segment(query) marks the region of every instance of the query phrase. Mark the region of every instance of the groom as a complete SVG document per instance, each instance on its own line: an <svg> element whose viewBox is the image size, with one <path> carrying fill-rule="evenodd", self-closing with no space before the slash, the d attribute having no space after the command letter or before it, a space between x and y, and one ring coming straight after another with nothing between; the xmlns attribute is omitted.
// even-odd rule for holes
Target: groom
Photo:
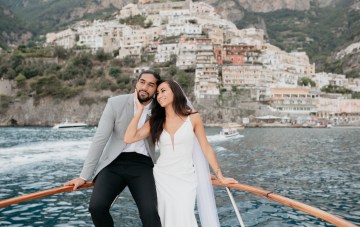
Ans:
<svg viewBox="0 0 360 227"><path fill-rule="evenodd" d="M160 219L157 210L157 198L153 170L155 159L155 148L150 138L130 144L126 145L123 140L125 132L130 122L137 110L134 104L134 94L129 94L109 98L106 106L99 122L98 127L81 172L80 177L65 183L66 186L72 185L74 190L88 181L95 175L95 185L91 197L89 209L93 222L97 226L106 227L114 226L113 220L109 211L112 203L116 197L123 191L127 185L137 205L142 223L143 227L161 227ZM160 80L160 76L154 71L148 70L141 73L136 84L136 89L138 93L138 99L146 107L139 123L138 127L142 127L146 120L156 89L158 80Z"/></svg>

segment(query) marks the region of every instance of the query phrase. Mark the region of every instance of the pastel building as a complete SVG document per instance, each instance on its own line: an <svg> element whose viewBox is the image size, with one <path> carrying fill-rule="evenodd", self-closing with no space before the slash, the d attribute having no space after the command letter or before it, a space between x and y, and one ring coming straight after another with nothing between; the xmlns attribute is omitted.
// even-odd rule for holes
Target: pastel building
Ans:
<svg viewBox="0 0 360 227"><path fill-rule="evenodd" d="M262 66L258 65L222 65L222 83L225 88L230 89L234 86L237 87L247 88L256 87L263 87L269 85L273 82L271 75L268 74L268 70Z"/></svg>
<svg viewBox="0 0 360 227"><path fill-rule="evenodd" d="M260 54L260 51L255 47L257 46L245 45L246 44L232 45L227 44L223 45L218 45L214 46L214 53L218 64L227 64L242 65L246 63L253 63L258 61L258 58Z"/></svg>
<svg viewBox="0 0 360 227"><path fill-rule="evenodd" d="M315 99L319 98L319 95L311 93L309 88L271 88L271 106L280 112L284 112L298 114L308 114L317 112L317 108L314 104Z"/></svg>
<svg viewBox="0 0 360 227"><path fill-rule="evenodd" d="M340 97L335 99L331 98L321 98L317 100L318 112L317 110L316 116L319 118L326 119L330 121L330 123L337 125L344 125L349 124L355 122L360 123L360 100L356 99L345 99Z"/></svg>

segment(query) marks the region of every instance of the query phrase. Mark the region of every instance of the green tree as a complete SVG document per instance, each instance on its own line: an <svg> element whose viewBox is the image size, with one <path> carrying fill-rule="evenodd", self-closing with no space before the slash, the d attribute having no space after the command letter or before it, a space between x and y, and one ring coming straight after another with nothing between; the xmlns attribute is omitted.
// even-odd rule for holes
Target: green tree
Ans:
<svg viewBox="0 0 360 227"><path fill-rule="evenodd" d="M169 68L169 74L172 76L176 75L177 71L177 67L175 65L171 65Z"/></svg>
<svg viewBox="0 0 360 227"><path fill-rule="evenodd" d="M303 77L298 80L298 85L301 86L306 86L311 85L309 86L314 87L316 86L316 82L315 82L309 78L307 77Z"/></svg>
<svg viewBox="0 0 360 227"><path fill-rule="evenodd" d="M98 49L95 55L95 58L101 62L104 62L110 59L111 59L111 55L106 53L105 53L103 49L99 49L99 51Z"/></svg>
<svg viewBox="0 0 360 227"><path fill-rule="evenodd" d="M24 86L26 81L26 77L22 74L21 73L19 74L18 75L15 79L15 82L16 80L18 86L21 87L23 87Z"/></svg>
<svg viewBox="0 0 360 227"><path fill-rule="evenodd" d="M135 67L136 65L135 58L134 60L131 56L127 56L123 59L123 63L122 65L126 67Z"/></svg>
<svg viewBox="0 0 360 227"><path fill-rule="evenodd" d="M327 85L329 86L324 86L322 89L321 87L321 91L328 93L334 93L347 94L351 94L352 92L352 90L346 88L341 86L333 85Z"/></svg>
<svg viewBox="0 0 360 227"><path fill-rule="evenodd" d="M56 57L60 58L58 59L63 59L63 60L67 59L68 55L68 51L64 48L60 46L56 46L58 47L55 47L53 56Z"/></svg>
<svg viewBox="0 0 360 227"><path fill-rule="evenodd" d="M352 98L355 99L360 99L360 92L353 92L352 94Z"/></svg>
<svg viewBox="0 0 360 227"><path fill-rule="evenodd" d="M109 75L115 78L118 78L121 74L121 69L118 67L112 67L111 69L110 67L109 74Z"/></svg>
<svg viewBox="0 0 360 227"><path fill-rule="evenodd" d="M24 66L23 72L22 70L24 76L28 79L39 75L42 75L41 69L39 68L42 68L37 65L30 65L25 67Z"/></svg>
<svg viewBox="0 0 360 227"><path fill-rule="evenodd" d="M12 54L10 61L11 61L11 65L12 69L16 71L17 73L19 70L19 69L24 62L24 58L23 56L18 54L14 54L13 56Z"/></svg>

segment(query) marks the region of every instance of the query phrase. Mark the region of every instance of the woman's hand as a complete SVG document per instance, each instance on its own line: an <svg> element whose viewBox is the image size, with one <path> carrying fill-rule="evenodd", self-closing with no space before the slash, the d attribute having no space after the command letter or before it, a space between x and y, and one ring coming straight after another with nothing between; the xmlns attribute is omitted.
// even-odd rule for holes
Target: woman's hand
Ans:
<svg viewBox="0 0 360 227"><path fill-rule="evenodd" d="M138 98L138 93L136 89L135 88L134 97L135 104L136 106L138 111L143 111L144 107L145 106L141 104Z"/></svg>

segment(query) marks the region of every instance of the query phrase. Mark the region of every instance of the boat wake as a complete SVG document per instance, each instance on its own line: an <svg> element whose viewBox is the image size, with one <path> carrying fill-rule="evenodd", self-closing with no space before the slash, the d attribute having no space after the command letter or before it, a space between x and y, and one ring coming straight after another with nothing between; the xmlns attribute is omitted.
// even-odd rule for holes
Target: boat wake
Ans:
<svg viewBox="0 0 360 227"><path fill-rule="evenodd" d="M2 148L0 151L1 158L0 161L0 172L13 171L15 167L17 169L31 165L31 166L45 162L50 165L52 160L57 161L57 160L74 159L84 160L91 143L91 138L84 138L79 141L54 141L40 142L17 146L6 148Z"/></svg>
<svg viewBox="0 0 360 227"><path fill-rule="evenodd" d="M223 135L219 135L219 134L217 135L213 135L207 136L208 140L210 143L214 142L231 141L238 139L245 137L244 136L240 134L230 137L227 137Z"/></svg>

